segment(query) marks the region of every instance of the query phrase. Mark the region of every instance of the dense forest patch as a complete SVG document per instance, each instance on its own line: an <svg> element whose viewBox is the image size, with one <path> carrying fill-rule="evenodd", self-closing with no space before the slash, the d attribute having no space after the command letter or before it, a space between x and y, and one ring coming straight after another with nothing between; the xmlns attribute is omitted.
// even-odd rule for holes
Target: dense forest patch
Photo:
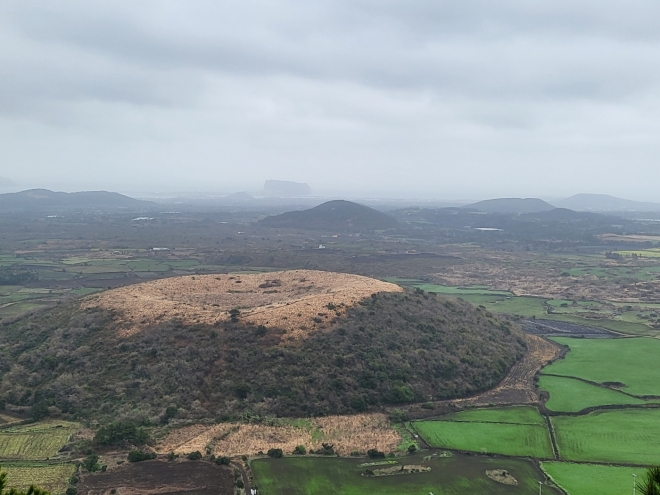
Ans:
<svg viewBox="0 0 660 495"><path fill-rule="evenodd" d="M112 311L95 308L80 310L80 303L62 306L3 327L0 332L0 399L8 409L29 411L38 416L61 414L73 417L130 417L162 422L187 418L239 419L248 416L316 416L362 412L384 406L462 396L492 387L498 383L524 352L524 338L518 327L468 303L420 292L374 293L335 318L333 323L309 332L305 340L287 340L287 329L255 324L238 318L190 325L176 319L153 322L140 333L118 338L120 323Z"/></svg>

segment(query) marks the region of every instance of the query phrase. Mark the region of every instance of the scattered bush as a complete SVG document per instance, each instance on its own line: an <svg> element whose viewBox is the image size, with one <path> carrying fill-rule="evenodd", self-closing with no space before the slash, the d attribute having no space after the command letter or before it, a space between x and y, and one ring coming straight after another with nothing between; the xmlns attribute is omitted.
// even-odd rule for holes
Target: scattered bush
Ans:
<svg viewBox="0 0 660 495"><path fill-rule="evenodd" d="M225 465L229 466L231 463L231 459L230 457L222 456L221 457L217 457L215 461L217 465Z"/></svg>
<svg viewBox="0 0 660 495"><path fill-rule="evenodd" d="M98 471L101 467L98 462L99 456L95 454L90 454L83 460L81 464L84 469L90 473Z"/></svg>
<svg viewBox="0 0 660 495"><path fill-rule="evenodd" d="M299 445L295 447L293 451L293 454L298 455L306 455L307 451L306 452L306 447L303 445Z"/></svg>
<svg viewBox="0 0 660 495"><path fill-rule="evenodd" d="M136 424L130 421L121 421L112 423L99 429L94 438L94 442L100 445L122 445L127 443L131 443L139 445L143 445L147 442L148 438L146 431L142 428L138 428Z"/></svg>
<svg viewBox="0 0 660 495"><path fill-rule="evenodd" d="M200 451L195 451L190 453L185 457L189 460L194 461L201 459L203 457Z"/></svg>
<svg viewBox="0 0 660 495"><path fill-rule="evenodd" d="M376 449L369 449L367 452L368 457L374 459L385 458L385 454L383 452L379 451Z"/></svg>
<svg viewBox="0 0 660 495"><path fill-rule="evenodd" d="M282 458L283 456L283 450L279 448L272 448L268 450L267 454L269 457L278 458Z"/></svg>
<svg viewBox="0 0 660 495"><path fill-rule="evenodd" d="M140 462L148 460L155 459L157 454L152 452L147 452L139 450L133 450L129 452L129 453L127 458L129 462L135 463L136 462Z"/></svg>

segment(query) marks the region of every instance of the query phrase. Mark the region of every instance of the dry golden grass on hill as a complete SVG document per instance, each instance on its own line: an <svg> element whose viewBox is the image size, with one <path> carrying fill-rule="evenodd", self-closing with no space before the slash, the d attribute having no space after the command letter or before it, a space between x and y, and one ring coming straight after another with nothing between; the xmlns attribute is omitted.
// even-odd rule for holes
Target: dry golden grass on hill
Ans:
<svg viewBox="0 0 660 495"><path fill-rule="evenodd" d="M205 452L207 447L211 447L216 456L254 455L260 451L266 452L271 448L280 448L287 454L292 452L297 445L304 445L308 450L321 448L322 443L331 443L340 455L347 455L356 450L363 453L372 448L387 452L395 450L401 441L399 434L390 427L384 414L363 414L351 416L334 416L312 419L304 427L292 426L268 426L248 424L228 423L210 426L194 425L175 430L159 443L155 450L161 453L173 452L183 454L195 451Z"/></svg>
<svg viewBox="0 0 660 495"><path fill-rule="evenodd" d="M240 320L260 325L283 328L294 338L302 338L307 335L308 330L322 328L359 301L377 292L400 292L404 290L396 285L357 275L307 270L288 271L246 275L234 274L188 276L164 279L119 288L88 297L83 302L83 308L96 307L116 311L123 328L120 336L130 336L159 321L177 318L188 324L202 323L207 324L228 320L230 310L237 309L241 312Z"/></svg>

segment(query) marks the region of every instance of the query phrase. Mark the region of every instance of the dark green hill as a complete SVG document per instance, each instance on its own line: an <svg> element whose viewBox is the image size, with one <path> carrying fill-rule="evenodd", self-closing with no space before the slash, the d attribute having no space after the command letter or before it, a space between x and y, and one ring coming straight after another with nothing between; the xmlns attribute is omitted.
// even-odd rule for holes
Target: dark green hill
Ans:
<svg viewBox="0 0 660 495"><path fill-rule="evenodd" d="M118 325L112 313L98 309L82 311L78 302L1 327L0 338L0 401L13 410L62 412L65 416L108 419L123 415L146 418L159 417L169 405L178 407L180 418L229 418L245 414L301 416L349 413L376 409L382 406L454 397L469 394L495 386L524 351L524 336L519 328L467 303L425 293L377 293L353 307L326 329L311 332L305 340L288 341L285 330L245 324L238 319L209 325L184 326L177 320L155 322L150 328L129 337L118 337ZM328 308L330 320L334 311Z"/></svg>
<svg viewBox="0 0 660 495"><path fill-rule="evenodd" d="M345 200L333 200L307 210L287 212L279 215L264 218L260 223L266 227L292 228L310 230L359 231L363 230L368 231L395 228L399 225L397 220L390 216L369 207Z"/></svg>
<svg viewBox="0 0 660 495"><path fill-rule="evenodd" d="M555 208L555 207L540 199L536 198L500 198L496 199L485 200L465 206L466 209L471 209L483 212L494 213L532 213L545 211L549 211Z"/></svg>

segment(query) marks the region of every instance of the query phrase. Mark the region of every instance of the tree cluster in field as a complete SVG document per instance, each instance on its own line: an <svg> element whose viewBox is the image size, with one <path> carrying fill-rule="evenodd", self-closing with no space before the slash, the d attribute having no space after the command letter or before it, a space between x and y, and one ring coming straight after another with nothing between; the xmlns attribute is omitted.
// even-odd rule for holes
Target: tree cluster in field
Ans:
<svg viewBox="0 0 660 495"><path fill-rule="evenodd" d="M383 406L458 397L495 386L524 351L524 336L518 327L466 302L420 292L374 294L342 315L333 327L312 331L306 339L289 341L285 330L247 324L239 319L216 324L187 326L176 320L155 322L143 331L126 338L117 337L118 323L111 313L99 310L80 311L74 303L5 326L0 342L0 400L14 410L72 417L134 419L132 425L117 422L98 431L97 443L112 445L126 440L138 446L144 439L135 424L166 423L176 420L211 418L222 420L239 419L246 416L316 416L367 411Z"/></svg>
<svg viewBox="0 0 660 495"><path fill-rule="evenodd" d="M0 285L21 285L36 281L39 278L37 273L33 271L27 270L15 270L8 268L0 268Z"/></svg>

